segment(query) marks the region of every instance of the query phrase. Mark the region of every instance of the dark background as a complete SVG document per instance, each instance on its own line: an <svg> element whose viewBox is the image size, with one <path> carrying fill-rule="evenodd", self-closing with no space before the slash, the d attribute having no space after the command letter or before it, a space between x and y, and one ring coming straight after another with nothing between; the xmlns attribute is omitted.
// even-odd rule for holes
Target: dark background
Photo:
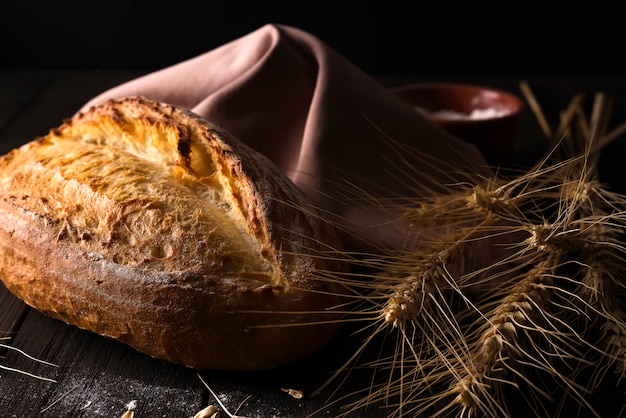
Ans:
<svg viewBox="0 0 626 418"><path fill-rule="evenodd" d="M501 2L487 7L471 1L458 5L448 2L435 3L411 2L401 5L388 1L348 5L340 2L284 2L280 5L266 2L228 2L175 0L166 3L141 0L112 0L96 2L74 0L50 1L5 0L0 7L1 69L132 69L151 71L185 60L252 32L267 23L280 23L294 26L312 33L371 75L406 75L423 77L470 76L503 76L520 77L543 76L619 76L626 74L622 51L624 42L620 11L603 5L586 4L578 9L563 6L559 8L515 2Z"/></svg>

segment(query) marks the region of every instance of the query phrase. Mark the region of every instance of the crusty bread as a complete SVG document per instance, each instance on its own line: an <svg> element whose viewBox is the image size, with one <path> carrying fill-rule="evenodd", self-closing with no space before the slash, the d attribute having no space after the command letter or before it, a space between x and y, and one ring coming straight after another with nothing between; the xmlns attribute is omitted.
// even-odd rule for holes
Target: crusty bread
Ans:
<svg viewBox="0 0 626 418"><path fill-rule="evenodd" d="M106 102L68 119L50 133L8 153L0 159L0 277L10 291L39 311L79 327L118 340L151 356L195 368L234 370L269 369L308 356L327 344L337 328L335 313L327 313L340 303L341 286L327 278L329 271L340 275L346 265L335 257L340 249L339 237L299 190L267 159L215 125L184 109L136 97Z"/></svg>

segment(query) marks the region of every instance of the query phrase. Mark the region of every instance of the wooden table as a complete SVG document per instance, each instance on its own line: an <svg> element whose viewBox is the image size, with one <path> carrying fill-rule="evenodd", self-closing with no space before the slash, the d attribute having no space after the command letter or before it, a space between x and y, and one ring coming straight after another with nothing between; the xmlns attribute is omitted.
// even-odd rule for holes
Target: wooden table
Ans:
<svg viewBox="0 0 626 418"><path fill-rule="evenodd" d="M51 362L54 366L37 362L15 351L4 348L0 350L0 409L3 417L122 417L131 402L135 404L135 417L191 417L209 404L219 405L201 380L200 375L230 411L248 417L303 417L315 413L315 417L335 417L339 409L332 405L324 406L332 394L333 387L314 399L296 399L282 390L288 388L309 390L319 385L350 351L352 343L344 332L326 349L307 360L271 372L199 372L150 358L114 341L100 337L46 317L27 306L0 285L0 337L5 337L4 343L38 359ZM58 126L63 118L69 117L86 101L102 91L140 75L139 71L103 71L0 71L0 153L4 153L17 146L47 133L48 129ZM614 113L619 121L626 121L626 79L571 79L553 80L536 79L529 80L546 112L557 117L574 93L603 90L615 100ZM603 164L603 172L618 191L624 191L624 166L620 161L626 153L624 141L616 141ZM519 161L531 161L538 156L539 130L530 115L520 133L516 154ZM470 81L518 92L518 78L459 80L450 81ZM380 81L389 86L415 81L426 81L415 77L380 77ZM384 417L387 413L374 409L354 416ZM47 381L15 372L9 369L22 370L54 381Z"/></svg>

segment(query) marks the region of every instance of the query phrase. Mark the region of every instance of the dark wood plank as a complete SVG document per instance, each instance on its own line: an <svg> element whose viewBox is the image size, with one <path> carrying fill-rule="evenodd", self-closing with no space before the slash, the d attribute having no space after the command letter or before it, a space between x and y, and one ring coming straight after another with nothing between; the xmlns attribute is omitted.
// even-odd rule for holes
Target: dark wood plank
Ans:
<svg viewBox="0 0 626 418"><path fill-rule="evenodd" d="M3 347L6 345L11 346L13 338L17 335L28 312L29 308L21 301L8 292L2 283L0 283L0 342L3 346L0 349L0 369L3 364L3 359L8 350ZM0 370L0 377L2 374Z"/></svg>
<svg viewBox="0 0 626 418"><path fill-rule="evenodd" d="M51 362L54 366L36 362L17 352L9 351L3 363L17 369L57 381L49 382L14 372L5 372L0 380L0 411L19 411L21 416L78 417L110 417L121 416L125 411L125 405L132 401L137 402L136 413L140 416L192 416L202 408L204 392L202 385L193 370L150 358L114 341L91 334L46 317L31 309L12 345L37 358Z"/></svg>

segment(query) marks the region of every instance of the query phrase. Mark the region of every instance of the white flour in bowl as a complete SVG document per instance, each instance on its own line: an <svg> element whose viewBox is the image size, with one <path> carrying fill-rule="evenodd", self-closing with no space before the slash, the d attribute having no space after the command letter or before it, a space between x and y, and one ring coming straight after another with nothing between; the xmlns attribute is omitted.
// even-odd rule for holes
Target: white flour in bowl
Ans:
<svg viewBox="0 0 626 418"><path fill-rule="evenodd" d="M420 107L416 107L416 110L428 116L442 119L459 120L473 120L494 118L506 115L509 111L502 109L493 108L481 109L475 109L470 113L464 113L451 110L441 110L433 112L430 112L425 109Z"/></svg>

